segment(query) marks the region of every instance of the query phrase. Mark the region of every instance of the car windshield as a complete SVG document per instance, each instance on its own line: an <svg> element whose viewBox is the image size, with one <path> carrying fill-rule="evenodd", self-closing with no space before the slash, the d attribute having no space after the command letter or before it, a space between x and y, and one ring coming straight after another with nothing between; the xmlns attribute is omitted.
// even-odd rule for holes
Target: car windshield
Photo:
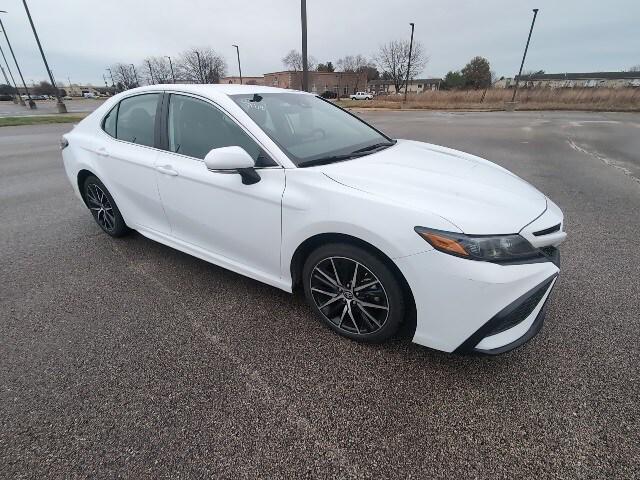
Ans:
<svg viewBox="0 0 640 480"><path fill-rule="evenodd" d="M345 160L369 154L394 144L395 142L357 118L327 101L315 96L297 93L261 93L255 94L232 95L231 97L264 131L288 156L298 166L303 167Z"/></svg>

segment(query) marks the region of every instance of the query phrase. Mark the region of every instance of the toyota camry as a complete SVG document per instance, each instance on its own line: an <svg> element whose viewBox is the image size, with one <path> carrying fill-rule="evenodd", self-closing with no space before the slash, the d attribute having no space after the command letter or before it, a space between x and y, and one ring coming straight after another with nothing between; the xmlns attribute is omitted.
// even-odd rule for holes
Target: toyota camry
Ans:
<svg viewBox="0 0 640 480"><path fill-rule="evenodd" d="M65 169L75 192L103 231L116 238L134 229L146 237L225 268L289 292L301 288L317 317L335 332L356 341L381 342L393 336L403 322L410 322L415 343L448 352L502 353L525 343L542 328L546 302L559 274L559 244L566 238L562 212L552 201L527 182L499 166L473 155L427 143L394 139L349 112L314 94L259 86L223 85L155 85L126 91L109 99L60 140Z"/></svg>

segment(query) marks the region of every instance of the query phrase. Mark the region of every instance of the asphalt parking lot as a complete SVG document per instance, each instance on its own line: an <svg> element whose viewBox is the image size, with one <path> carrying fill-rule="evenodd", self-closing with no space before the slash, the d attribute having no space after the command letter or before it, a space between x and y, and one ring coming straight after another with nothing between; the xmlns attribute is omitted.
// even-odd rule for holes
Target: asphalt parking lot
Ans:
<svg viewBox="0 0 640 480"><path fill-rule="evenodd" d="M57 113L56 100L35 101L37 108L33 110L27 107L15 104L11 101L0 101L0 117L29 116L44 115L53 114ZM104 99L89 99L75 98L72 100L64 100L68 113L80 113L91 112L104 102Z"/></svg>
<svg viewBox="0 0 640 480"><path fill-rule="evenodd" d="M526 346L499 357L464 357L432 351L400 338L381 346L360 345L336 336L313 317L301 295L290 295L157 244L137 234L116 241L102 233L73 193L63 172L57 139L70 125L0 128L0 254L2 270L0 301L0 478L149 477L271 478L640 478L640 347L640 249L638 243L640 219L640 114L368 112L361 115L393 136L435 142L483 156L512 170L546 193L564 210L569 237L562 249L562 273L552 297L543 331Z"/></svg>

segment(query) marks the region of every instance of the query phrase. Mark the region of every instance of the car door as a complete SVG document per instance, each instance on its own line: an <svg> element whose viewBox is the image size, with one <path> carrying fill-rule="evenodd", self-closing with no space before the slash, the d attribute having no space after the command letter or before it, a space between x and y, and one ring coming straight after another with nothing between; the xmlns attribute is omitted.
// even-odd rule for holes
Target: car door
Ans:
<svg viewBox="0 0 640 480"><path fill-rule="evenodd" d="M156 144L156 118L161 105L162 93L149 93L128 97L120 101L105 117L102 125L105 135L101 136L95 152L98 156L99 176L113 194L124 217L131 227L138 228L142 227L167 234L171 231L163 210L157 186L155 171L155 164L158 151Z"/></svg>
<svg viewBox="0 0 640 480"><path fill-rule="evenodd" d="M166 120L166 151L160 152L157 161L157 178L160 195L175 238L205 250L226 262L276 278L280 278L281 200L285 185L284 169L271 160L253 137L222 110L208 101L188 95L170 94L164 113ZM202 160L211 149L239 145L255 159L260 181L251 185L243 185L241 176L235 172L216 172L208 170Z"/></svg>

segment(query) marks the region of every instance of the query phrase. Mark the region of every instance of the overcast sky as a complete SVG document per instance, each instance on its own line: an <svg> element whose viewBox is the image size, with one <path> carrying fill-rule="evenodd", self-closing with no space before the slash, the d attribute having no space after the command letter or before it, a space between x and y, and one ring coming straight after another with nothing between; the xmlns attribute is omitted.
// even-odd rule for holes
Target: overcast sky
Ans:
<svg viewBox="0 0 640 480"><path fill-rule="evenodd" d="M335 61L344 55L360 53L373 58L381 44L394 39L409 38L411 21L416 23L415 39L421 41L430 57L422 77L443 76L447 71L461 68L474 55L485 56L498 76L512 76L518 70L534 7L540 8L525 68L529 70L544 69L547 73L621 70L640 64L640 0L458 0L454 2L439 0L352 1L338 0L308 0L309 52L319 61ZM240 44L243 73L248 76L283 69L281 58L292 48L300 49L300 2L296 0L217 0L114 0L88 2L84 0L28 0L32 15L55 77L63 82L102 84L106 67L118 61L138 64L148 55L176 55L185 49L196 46L210 46L227 58L228 74L238 74L233 43ZM20 0L0 0L0 10L8 10L2 17L27 82L45 79L46 74ZM8 55L5 40L1 37L0 44Z"/></svg>

